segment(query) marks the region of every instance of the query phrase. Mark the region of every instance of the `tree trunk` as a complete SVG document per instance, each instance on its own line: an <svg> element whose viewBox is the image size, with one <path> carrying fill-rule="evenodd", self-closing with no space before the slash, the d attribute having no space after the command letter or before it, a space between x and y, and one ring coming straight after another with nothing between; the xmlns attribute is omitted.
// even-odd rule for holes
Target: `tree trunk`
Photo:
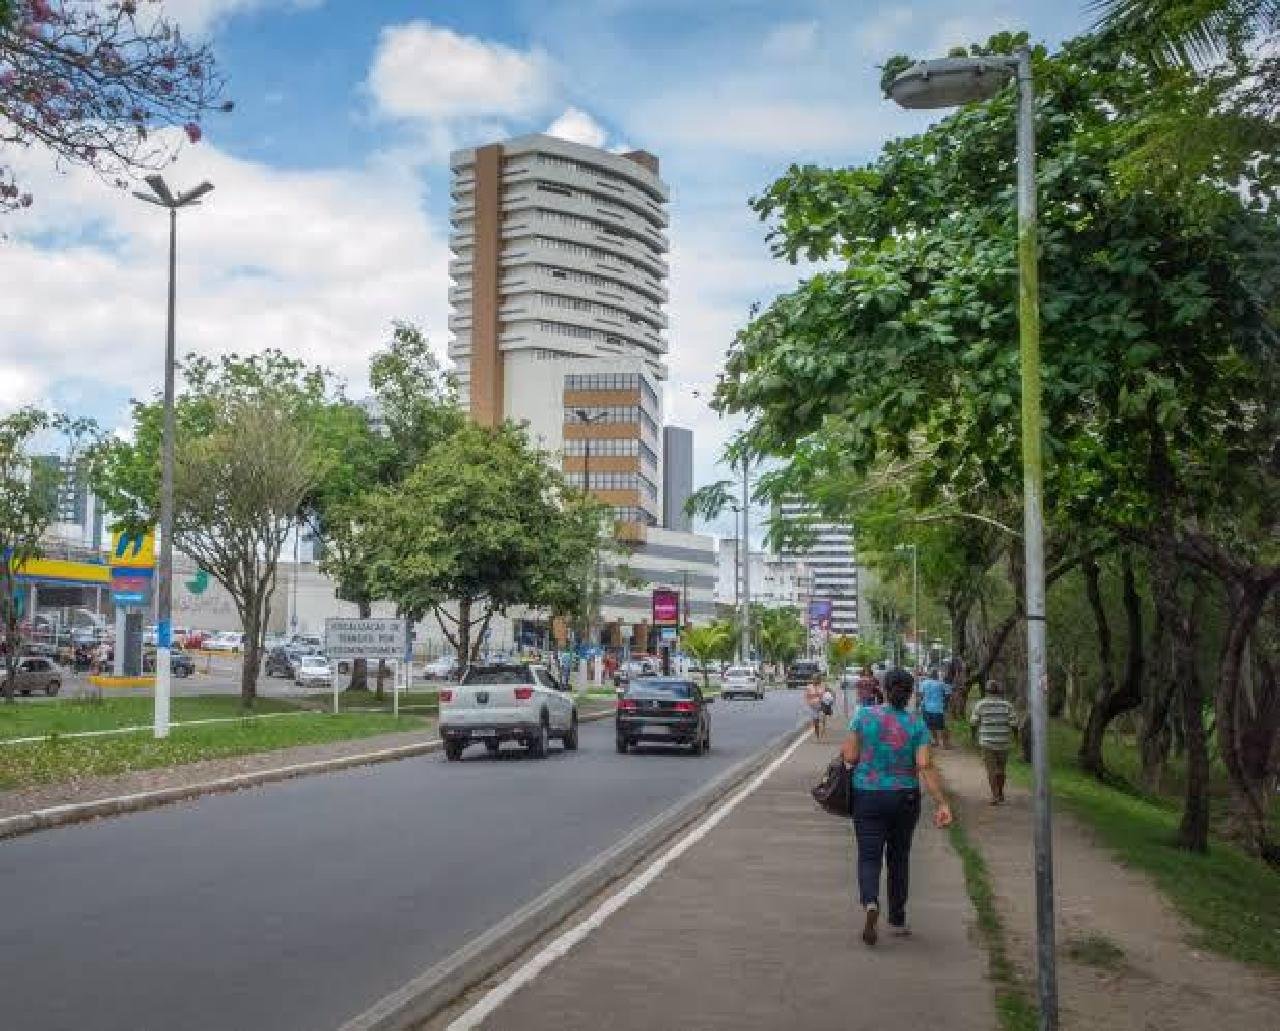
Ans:
<svg viewBox="0 0 1280 1031"><path fill-rule="evenodd" d="M459 669L464 671L471 665L471 621L472 601L468 596L458 600L458 613L457 646Z"/></svg>
<svg viewBox="0 0 1280 1031"><path fill-rule="evenodd" d="M241 697L242 707L247 710L252 709L256 698L256 687L261 656L260 651L262 635L262 613L259 599L249 599L245 607L243 621L244 635L244 649L242 654Z"/></svg>
<svg viewBox="0 0 1280 1031"><path fill-rule="evenodd" d="M1184 607L1174 633L1174 672L1180 686L1186 749L1186 778L1183 813L1178 838L1180 847L1199 853L1207 853L1209 833L1210 767L1204 718L1204 691L1197 666L1197 656L1202 588L1197 582L1191 601Z"/></svg>
<svg viewBox="0 0 1280 1031"><path fill-rule="evenodd" d="M1097 627L1100 670L1098 685L1081 740L1077 758L1083 770L1100 779L1105 778L1104 743L1106 730L1116 717L1137 707L1142 701L1141 685L1144 663L1141 600L1138 594L1131 557L1127 552L1121 557L1124 582L1123 593L1129 639L1123 680L1117 685L1113 670L1113 650L1110 626L1100 588L1100 568L1094 556L1082 561L1087 596Z"/></svg>
<svg viewBox="0 0 1280 1031"><path fill-rule="evenodd" d="M1215 700L1219 749L1233 789L1235 819L1250 851L1275 861L1275 852L1269 838L1267 819L1274 776L1272 765L1277 730L1280 725L1280 707L1273 667L1266 661L1263 682L1256 693L1246 689L1243 666L1249 641L1264 607L1271 584L1252 581L1228 585L1229 618L1228 633L1222 656Z"/></svg>
<svg viewBox="0 0 1280 1031"><path fill-rule="evenodd" d="M385 699L384 687L384 679L387 672L387 668L385 659L379 659L376 674L375 682L376 686L375 697L379 702Z"/></svg>
<svg viewBox="0 0 1280 1031"><path fill-rule="evenodd" d="M1162 540L1151 549L1152 592L1156 613L1151 670L1144 705L1140 744L1142 786L1148 792L1159 793L1172 741L1170 718L1183 684L1176 654L1179 642L1168 639L1179 634L1183 616L1179 595L1179 573L1177 560L1170 548Z"/></svg>
<svg viewBox="0 0 1280 1031"><path fill-rule="evenodd" d="M351 679L347 689L354 690L367 690L368 682L368 660L364 658L353 659ZM357 600L359 618L366 619L371 617L372 607L369 599L362 597Z"/></svg>

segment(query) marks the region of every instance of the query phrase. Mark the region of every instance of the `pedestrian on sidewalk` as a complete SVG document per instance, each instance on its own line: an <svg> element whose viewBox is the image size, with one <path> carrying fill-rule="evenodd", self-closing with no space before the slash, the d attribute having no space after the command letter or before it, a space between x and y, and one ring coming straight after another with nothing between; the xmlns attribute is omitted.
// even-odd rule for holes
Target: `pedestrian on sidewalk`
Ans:
<svg viewBox="0 0 1280 1031"><path fill-rule="evenodd" d="M862 708L880 705L884 703L884 696L879 682L868 665L864 665L855 683L855 698L856 704L855 713Z"/></svg>
<svg viewBox="0 0 1280 1031"><path fill-rule="evenodd" d="M1002 805L1005 801L1004 793L1008 755L1016 732L1017 716L1014 706L1002 696L1001 686L996 680L989 680L984 688L984 696L976 702L970 717L971 727L982 756L990 787L992 805Z"/></svg>
<svg viewBox="0 0 1280 1031"><path fill-rule="evenodd" d="M933 745L950 749L950 738L946 720L948 699L951 692L951 685L940 679L936 669L931 669L928 676L920 682L920 708Z"/></svg>
<svg viewBox="0 0 1280 1031"><path fill-rule="evenodd" d="M822 698L823 694L821 674L815 673L806 688L804 698L804 703L813 725L815 740L821 740L823 725L825 721Z"/></svg>
<svg viewBox="0 0 1280 1031"><path fill-rule="evenodd" d="M884 678L888 704L860 709L840 750L847 766L852 766L853 818L857 842L859 895L865 916L862 938L867 945L876 944L882 867L887 866L888 922L896 936L910 934L905 913L908 896L910 849L921 806L920 788L922 780L935 804L935 825L940 828L950 825L953 818L931 758L928 732L919 716L906 711L914 689L913 677L903 669L894 669Z"/></svg>

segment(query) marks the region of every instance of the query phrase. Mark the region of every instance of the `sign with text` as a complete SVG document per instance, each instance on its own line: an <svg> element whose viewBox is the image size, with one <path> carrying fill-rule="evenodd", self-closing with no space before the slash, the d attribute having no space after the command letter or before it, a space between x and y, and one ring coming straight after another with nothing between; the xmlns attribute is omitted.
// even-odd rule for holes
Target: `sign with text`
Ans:
<svg viewBox="0 0 1280 1031"><path fill-rule="evenodd" d="M652 608L653 624L658 627L667 626L678 626L680 617L680 595L678 591L671 589L655 589L652 593Z"/></svg>
<svg viewBox="0 0 1280 1031"><path fill-rule="evenodd" d="M154 572L149 568L126 568L112 568L110 583L113 602L118 605L131 606L138 606L146 604L150 596Z"/></svg>
<svg viewBox="0 0 1280 1031"><path fill-rule="evenodd" d="M326 619L325 628L325 654L330 660L379 659L398 661L405 657L407 650L407 625L405 620L395 619L337 619Z"/></svg>

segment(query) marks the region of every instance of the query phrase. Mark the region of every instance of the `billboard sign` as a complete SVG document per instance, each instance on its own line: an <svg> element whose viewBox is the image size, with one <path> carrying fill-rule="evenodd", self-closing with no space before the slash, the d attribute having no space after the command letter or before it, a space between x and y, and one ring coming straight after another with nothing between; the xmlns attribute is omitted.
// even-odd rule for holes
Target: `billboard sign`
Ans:
<svg viewBox="0 0 1280 1031"><path fill-rule="evenodd" d="M814 599L809 602L808 622L810 627L814 627L824 630L830 629L832 620L833 604L830 599Z"/></svg>
<svg viewBox="0 0 1280 1031"><path fill-rule="evenodd" d="M152 531L135 533L117 530L112 533L109 563L112 568L144 568L149 569L155 567L155 537Z"/></svg>
<svg viewBox="0 0 1280 1031"><path fill-rule="evenodd" d="M113 602L118 605L131 606L138 606L146 604L150 596L153 577L153 570L149 568L112 568L110 583Z"/></svg>
<svg viewBox="0 0 1280 1031"><path fill-rule="evenodd" d="M400 619L338 619L326 619L325 630L325 655L332 660L344 660L365 659L397 661L405 658L408 650L407 622Z"/></svg>
<svg viewBox="0 0 1280 1031"><path fill-rule="evenodd" d="M652 593L652 606L653 624L658 627L669 626L678 626L680 618L680 595L678 591L671 589L655 589Z"/></svg>

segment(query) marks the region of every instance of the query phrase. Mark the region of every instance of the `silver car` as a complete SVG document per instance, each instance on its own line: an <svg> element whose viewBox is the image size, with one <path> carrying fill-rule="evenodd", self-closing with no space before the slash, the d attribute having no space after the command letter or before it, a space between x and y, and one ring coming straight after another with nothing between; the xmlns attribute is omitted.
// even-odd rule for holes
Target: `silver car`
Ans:
<svg viewBox="0 0 1280 1031"><path fill-rule="evenodd" d="M750 697L761 701L764 696L764 689L756 670L750 666L742 665L729 667L724 674L721 690L721 697L727 700L739 696Z"/></svg>
<svg viewBox="0 0 1280 1031"><path fill-rule="evenodd" d="M295 680L296 684L303 687L332 686L332 671L327 658L323 655L304 655L299 660Z"/></svg>
<svg viewBox="0 0 1280 1031"><path fill-rule="evenodd" d="M19 658L14 681L14 691L25 696L35 691L41 691L51 697L57 694L61 687L62 671L53 661L46 657L38 656L25 656ZM0 662L0 683L7 682L7 671L2 659Z"/></svg>

